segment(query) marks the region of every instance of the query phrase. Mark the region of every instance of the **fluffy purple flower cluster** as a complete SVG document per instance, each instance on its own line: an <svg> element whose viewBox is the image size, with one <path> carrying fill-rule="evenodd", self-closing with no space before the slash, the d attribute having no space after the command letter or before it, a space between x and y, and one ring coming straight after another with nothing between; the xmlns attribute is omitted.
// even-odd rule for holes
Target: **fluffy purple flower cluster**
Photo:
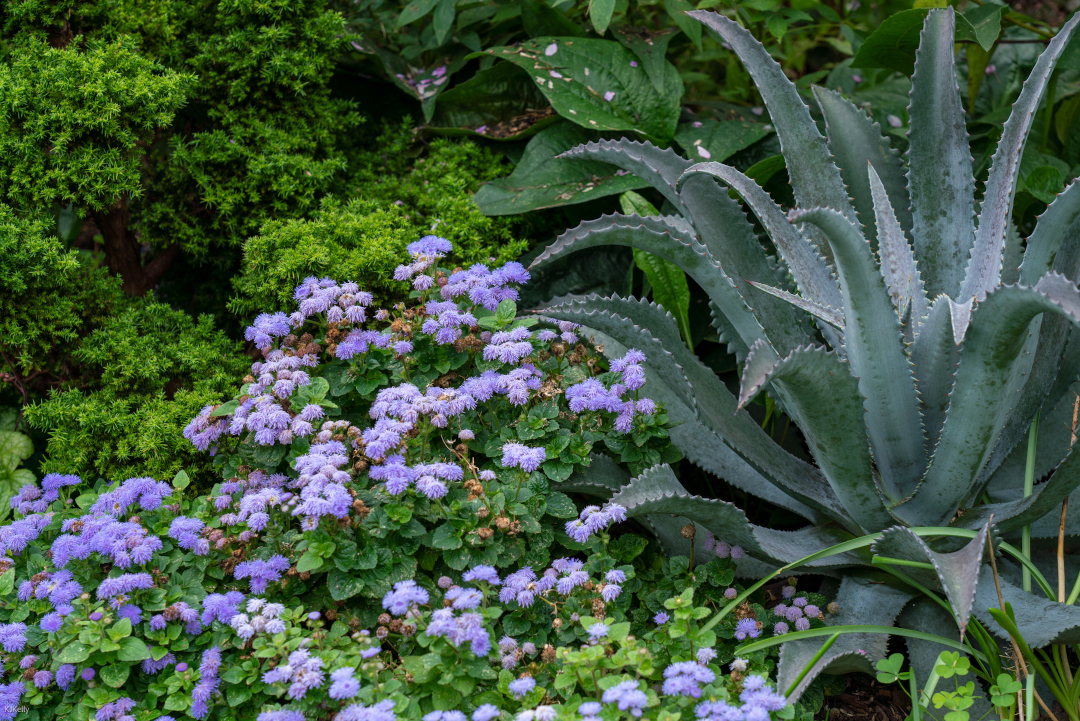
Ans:
<svg viewBox="0 0 1080 721"><path fill-rule="evenodd" d="M240 638L246 641L254 637L258 633L277 634L286 632L286 626L280 616L285 610L283 605L279 603L267 603L264 599L250 598L246 606L246 613L237 613L228 622Z"/></svg>
<svg viewBox="0 0 1080 721"><path fill-rule="evenodd" d="M454 272L439 292L445 300L467 297L470 303L494 311L502 300L517 300L519 296L517 290L508 286L526 284L531 276L519 262L509 262L493 271L480 264L475 264L468 269Z"/></svg>
<svg viewBox="0 0 1080 721"><path fill-rule="evenodd" d="M624 712L628 711L634 716L640 718L648 701L646 694L639 687L639 681L628 680L620 683L604 691L601 697L601 701L606 704L616 704L618 709Z"/></svg>
<svg viewBox="0 0 1080 721"><path fill-rule="evenodd" d="M384 609L396 616L402 616L415 605L423 605L428 603L430 598L428 592L411 580L394 583L393 589L384 596L382 603Z"/></svg>
<svg viewBox="0 0 1080 721"><path fill-rule="evenodd" d="M206 717L209 712L209 702L221 683L218 675L222 661L220 650L216 645L203 652L199 669L200 679L192 690L192 702L189 713L198 720Z"/></svg>
<svg viewBox="0 0 1080 721"><path fill-rule="evenodd" d="M662 687L662 692L667 695L686 696L697 698L701 697L701 684L708 684L715 680L715 673L708 667L697 662L687 661L670 664L663 672L664 680Z"/></svg>
<svg viewBox="0 0 1080 721"><path fill-rule="evenodd" d="M483 358L488 361L497 361L508 364L516 364L531 354L534 350L531 340L533 333L524 327L518 327L508 331L500 331L493 334L488 344L483 351Z"/></svg>
<svg viewBox="0 0 1080 721"><path fill-rule="evenodd" d="M300 501L293 510L291 514L304 516L304 530L311 530L317 526L322 515L343 518L348 515L352 499L344 484L351 480L350 474L342 468L348 464L348 451L340 441L330 440L323 443L314 443L306 454L298 457L294 466L300 477L289 486L300 489Z"/></svg>
<svg viewBox="0 0 1080 721"><path fill-rule="evenodd" d="M430 637L445 637L453 646L458 647L463 643L468 642L473 653L480 658L486 657L491 649L491 642L489 634L485 628L482 615L472 611L466 611L455 616L455 608L442 608L433 612L431 619L426 629L426 634Z"/></svg>
<svg viewBox="0 0 1080 721"><path fill-rule="evenodd" d="M17 595L20 601L26 602L33 598L40 600L47 599L56 611L56 619L68 615L73 611L71 603L76 597L82 593L82 586L75 580L71 571L65 569L54 572L47 572L36 575L20 584ZM59 629L55 619L49 618L54 614L49 614L48 621L42 621L43 630L51 633ZM56 629L50 631L46 626Z"/></svg>
<svg viewBox="0 0 1080 721"><path fill-rule="evenodd" d="M446 239L433 235L423 236L420 240L409 244L406 249L413 261L410 265L399 265L395 270L394 279L400 281L407 281L417 274L423 273L433 266L436 260L452 251L452 244ZM426 287L416 287L420 290L426 289Z"/></svg>
<svg viewBox="0 0 1080 721"><path fill-rule="evenodd" d="M500 374L492 370L486 371L480 375L467 379L459 389L481 402L486 402L497 395L504 395L512 405L519 406L528 402L531 391L540 390L542 374L531 362L518 367L505 374Z"/></svg>
<svg viewBox="0 0 1080 721"><path fill-rule="evenodd" d="M604 411L618 414L615 423L615 429L625 434L631 430L634 418L638 415L652 415L656 410L656 404L650 399L631 400L624 397L628 392L640 390L646 379L641 365L646 359L645 354L635 349L629 349L623 358L611 361L610 368L612 372L620 374L620 379L608 389L598 378L589 378L568 388L566 394L570 409L576 413L587 411Z"/></svg>
<svg viewBox="0 0 1080 721"><path fill-rule="evenodd" d="M244 601L244 595L237 591L231 591L224 594L214 593L207 595L203 601L203 612L200 621L205 625L210 625L215 619L222 623L227 624L238 612L239 605Z"/></svg>
<svg viewBox="0 0 1080 721"><path fill-rule="evenodd" d="M745 618L739 620L736 624L734 635L736 639L741 641L747 638L756 638L760 635L760 631L757 625L758 622L751 618Z"/></svg>
<svg viewBox="0 0 1080 721"><path fill-rule="evenodd" d="M333 699L340 700L355 697L359 692L361 687L354 675L354 670L346 667L337 669L330 674L331 684L327 694Z"/></svg>
<svg viewBox="0 0 1080 721"><path fill-rule="evenodd" d="M781 694L775 692L768 687L765 679L760 676L748 676L743 681L743 688L738 699L741 703L735 704L724 701L706 701L698 704L695 710L696 717L702 721L768 721L771 717L770 712L781 711L787 704L786 698Z"/></svg>
<svg viewBox="0 0 1080 721"><path fill-rule="evenodd" d="M407 466L403 456L395 454L385 459L384 464L371 468L369 475L374 480L384 481L387 492L394 496L403 494L410 485L414 485L419 492L431 499L442 498L448 491L446 481L461 481L464 476L463 470L456 464L440 462Z"/></svg>
<svg viewBox="0 0 1080 721"><path fill-rule="evenodd" d="M36 540L42 531L51 523L53 515L51 512L42 514L33 514L4 526L0 526L0 555L5 555L9 552L18 556L32 541Z"/></svg>
<svg viewBox="0 0 1080 721"><path fill-rule="evenodd" d="M153 615L150 620L150 628L154 631L163 631L167 626L168 622L178 620L185 624L185 632L191 635L199 634L203 628L200 618L198 609L194 608L183 602L178 602L164 610L161 614Z"/></svg>
<svg viewBox="0 0 1080 721"><path fill-rule="evenodd" d="M64 475L52 473L45 476L42 481L40 489L36 484L28 484L21 487L19 491L10 501L11 508L21 515L27 515L33 513L43 513L47 511L50 504L59 498L59 489L63 487L80 485L81 479L76 475Z"/></svg>
<svg viewBox="0 0 1080 721"><path fill-rule="evenodd" d="M279 581L284 573L289 570L290 564L287 558L281 555L274 555L267 560L255 559L242 562L235 567L234 574L235 579L248 578L251 592L256 594L264 592L270 581Z"/></svg>
<svg viewBox="0 0 1080 721"><path fill-rule="evenodd" d="M107 514L94 513L92 508L90 514L79 519L67 519L60 528L63 532L52 544L53 564L58 568L64 568L72 559L85 560L93 553L108 558L117 568L126 569L133 565L143 565L150 562L162 547L162 541L139 524L130 521L122 522Z"/></svg>
<svg viewBox="0 0 1080 721"><path fill-rule="evenodd" d="M527 473L531 473L539 468L546 458L546 450L542 448L533 448L517 443L512 442L503 445L500 463L504 468L516 467Z"/></svg>
<svg viewBox="0 0 1080 721"><path fill-rule="evenodd" d="M137 590L148 590L154 587L154 581L148 573L127 573L119 576L105 578L98 586L96 593L98 600L107 600L111 608L118 609L125 605L131 594Z"/></svg>
<svg viewBox="0 0 1080 721"><path fill-rule="evenodd" d="M362 704L351 704L338 713L335 721L398 721L393 709L395 704L394 700L385 700L369 706Z"/></svg>
<svg viewBox="0 0 1080 721"><path fill-rule="evenodd" d="M141 668L143 672L149 675L155 675L159 673L163 670L176 663L176 659L173 653L169 652L159 660L155 661L152 657L141 661ZM150 646L151 652L154 647Z"/></svg>
<svg viewBox="0 0 1080 721"><path fill-rule="evenodd" d="M280 664L263 675L263 682L270 684L279 683L288 684L288 698L295 700L304 698L307 692L322 685L325 677L323 671L324 661L316 656L312 656L306 648L301 648L289 654L287 664Z"/></svg>
<svg viewBox="0 0 1080 721"><path fill-rule="evenodd" d="M0 624L0 644L7 653L14 653L20 651L25 647L27 642L26 635L27 628L26 624L19 622L5 624Z"/></svg>
<svg viewBox="0 0 1080 721"><path fill-rule="evenodd" d="M107 703L97 710L95 717L96 721L134 721L134 716L128 713L135 707L135 701L128 697L123 697L115 701Z"/></svg>
<svg viewBox="0 0 1080 721"><path fill-rule="evenodd" d="M605 529L614 523L625 521L627 517L625 508L618 504L607 504L603 508L594 505L586 506L581 512L578 519L572 520L565 524L565 531L573 540L579 543L586 543L593 535Z"/></svg>
<svg viewBox="0 0 1080 721"><path fill-rule="evenodd" d="M206 525L200 520L183 516L177 516L170 525L168 536L176 540L181 549L190 550L196 555L206 555L209 551L209 541L199 535Z"/></svg>

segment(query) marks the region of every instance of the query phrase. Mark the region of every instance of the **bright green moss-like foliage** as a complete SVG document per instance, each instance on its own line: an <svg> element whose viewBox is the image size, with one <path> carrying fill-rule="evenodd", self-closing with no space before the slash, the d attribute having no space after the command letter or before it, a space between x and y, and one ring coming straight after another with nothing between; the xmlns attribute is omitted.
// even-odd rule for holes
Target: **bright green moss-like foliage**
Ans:
<svg viewBox="0 0 1080 721"><path fill-rule="evenodd" d="M346 41L343 18L318 0L227 0L206 0L176 6L184 29L174 63L199 77L190 94L191 105L183 115L184 128L172 137L169 155L157 155L157 174L142 214L142 227L157 243L179 242L185 251L202 257L215 245L237 246L269 219L293 218L316 209L335 175L345 169L345 160L336 148L337 138L360 121L351 103L331 98L328 85L336 56Z"/></svg>
<svg viewBox="0 0 1080 721"><path fill-rule="evenodd" d="M382 294L402 292L406 284L393 281L393 269L405 257L404 246L416 239L414 228L400 207L356 200L344 205L328 199L311 220L272 221L263 226L261 234L246 241L242 273L233 280L238 294L229 304L233 312L244 315L290 308L295 304L292 298L294 288L307 276L328 276L342 282L355 278L365 278L365 289Z"/></svg>
<svg viewBox="0 0 1080 721"><path fill-rule="evenodd" d="M404 210L418 237L434 232L452 242L456 259L466 262L501 263L517 258L530 244L525 238L526 221L519 218L495 218L484 216L472 200L472 196L484 182L501 177L507 170L500 155L472 142L439 138L432 142L427 153L418 159L409 151L413 142L411 128L407 124L392 128L386 128L371 147L375 149L350 156L349 175L337 192L387 204L396 204Z"/></svg>
<svg viewBox="0 0 1080 721"><path fill-rule="evenodd" d="M67 251L51 231L51 220L19 218L7 205L0 205L0 350L4 355L2 369L7 372L17 372L20 377L48 372L50 368L57 373L63 373L63 360L84 329L104 317L113 307L119 296L118 284L101 270L81 265L77 253Z"/></svg>
<svg viewBox="0 0 1080 721"><path fill-rule="evenodd" d="M130 39L107 43L91 41L83 51L73 45L54 50L43 42L31 40L17 47L9 65L0 66L0 191L5 201L19 208L47 207L55 201L74 202L94 210L109 207L119 195L140 196L142 144L154 138L155 128L168 126L194 78L190 75L175 73L138 54Z"/></svg>
<svg viewBox="0 0 1080 721"><path fill-rule="evenodd" d="M385 130L373 145L378 150L353 153L350 158L351 175L335 189L340 196L360 195L348 203L327 200L311 220L272 221L263 226L259 235L246 241L241 274L232 281L237 294L229 303L230 311L243 315L290 308L294 288L306 277L313 275L342 281L360 279L365 288L382 295L380 303L402 298L407 285L392 280L393 271L404 256L404 246L431 232L451 240L456 247L452 260L461 263L503 263L519 256L530 244L517 234L525 227L519 218L489 218L481 214L470 198L482 183L506 172L498 155L474 143L436 139L426 154L417 159L409 157L411 129L404 126Z"/></svg>
<svg viewBox="0 0 1080 721"><path fill-rule="evenodd" d="M43 471L78 473L84 477L126 478L133 476L169 477L184 467L190 472L208 466L206 457L198 457L182 437L181 429L204 405L220 402L237 375L244 373L250 360L239 353L238 345L214 328L212 320L203 316L197 322L184 313L148 298L129 302L128 307L85 338L73 355L85 372L97 374L91 390L66 390L52 394L48 400L26 409L26 418L32 425L50 433Z"/></svg>

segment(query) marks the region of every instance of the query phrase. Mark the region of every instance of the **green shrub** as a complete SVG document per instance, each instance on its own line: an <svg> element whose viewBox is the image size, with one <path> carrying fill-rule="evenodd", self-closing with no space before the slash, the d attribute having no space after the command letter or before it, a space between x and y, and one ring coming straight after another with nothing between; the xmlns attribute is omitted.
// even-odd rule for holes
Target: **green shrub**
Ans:
<svg viewBox="0 0 1080 721"><path fill-rule="evenodd" d="M291 307L293 289L307 276L331 277L340 282L355 279L387 300L403 294L407 286L392 280L393 270L401 261L406 245L431 232L447 238L456 246L452 260L459 263L501 263L516 258L531 245L524 235L529 226L521 219L490 218L481 214L471 197L481 184L506 172L499 155L470 141L436 140L421 158L411 158L412 132L408 124L395 128L386 128L374 143L375 150L354 151L350 158L351 174L335 188L339 196L360 196L346 202L326 199L310 219L273 219L245 243L241 273L232 282L237 294L228 305L231 312L246 315Z"/></svg>
<svg viewBox="0 0 1080 721"><path fill-rule="evenodd" d="M119 294L118 284L101 270L82 265L77 253L65 250L60 242L50 231L50 220L19 218L9 206L0 204L0 352L4 357L4 370L24 376L44 374L56 378L72 345L89 325L104 318L111 310Z"/></svg>
<svg viewBox="0 0 1080 721"><path fill-rule="evenodd" d="M192 472L204 464L183 440L181 429L205 405L221 401L221 393L247 365L236 344L215 328L208 316L196 320L150 298L130 302L129 306L88 335L72 354L84 375L95 378L92 386L54 392L47 400L25 409L28 423L50 434L42 472L78 473L88 478L120 479L135 476L170 477L183 467Z"/></svg>
<svg viewBox="0 0 1080 721"><path fill-rule="evenodd" d="M350 173L339 192L386 204L399 204L414 227L416 236L435 233L451 241L455 249L455 259L465 262L501 263L515 259L528 249L530 243L525 238L534 233L525 219L484 217L471 198L484 182L494 180L507 172L502 156L473 142L440 138L432 142L427 153L418 159L410 149L414 141L409 126L404 124L395 128L386 128L373 144L373 150L359 153L350 158Z"/></svg>

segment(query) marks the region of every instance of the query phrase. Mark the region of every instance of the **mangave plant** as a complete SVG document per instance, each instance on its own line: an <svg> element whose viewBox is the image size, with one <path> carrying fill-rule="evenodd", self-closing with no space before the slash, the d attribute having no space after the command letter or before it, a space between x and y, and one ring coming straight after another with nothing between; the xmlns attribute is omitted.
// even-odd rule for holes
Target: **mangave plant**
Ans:
<svg viewBox="0 0 1080 721"><path fill-rule="evenodd" d="M545 316L578 324L647 354L651 389L680 425L671 434L686 456L737 486L804 516L812 525L790 534L756 526L733 504L691 496L666 465L647 470L612 496L632 516L672 514L691 519L750 554L741 572L759 574L857 536L882 531L874 549L879 555L933 563L925 581L943 586L962 634L973 606L980 615L999 604L988 567L980 567L991 517L999 534L1015 534L1054 510L1080 485L1080 461L1060 442L1049 479L1021 496L1025 479L1006 460L1028 435L1033 420L1072 403L1069 389L1079 372L1075 326L1080 325L1078 285L1080 188L1070 185L1048 208L1027 240L1017 269L1020 241L1009 222L1021 157L1050 75L1080 20L1068 22L1037 62L1003 130L981 198L977 196L954 60L954 10L930 10L923 27L910 94L910 146L902 158L872 121L842 95L820 88L813 89L828 135L823 138L795 87L746 29L709 11L689 13L723 38L743 60L768 107L783 149L797 207L786 214L752 179L720 162L691 163L645 142L600 141L575 148L564 156L611 163L639 176L664 196L677 213L666 216L613 215L585 223L561 236L535 264L604 243L631 246L677 263L709 294L716 329L743 366L741 389L736 396L682 344L675 322L660 306L632 299L591 296L547 307ZM892 624L912 593L867 580L869 555L855 549L811 563L813 570L840 576L841 623ZM1003 561L1002 593L1016 611L1016 624L1032 646L1080 639L1080 610L1026 593ZM797 422L815 463L808 463L783 450L749 416L743 406L764 390ZM849 634L835 643L794 691L822 670L871 669L872 656L884 653L884 639ZM919 538L926 526L982 530L966 548L950 553L934 551ZM820 644L800 640L784 647L779 674L781 688L792 682ZM685 553L686 537L670 532L686 520L675 519L658 530L662 542ZM916 605L899 619L911 628L927 626L933 612ZM763 247L745 213L750 210L764 229L772 246ZM987 616L988 628L1008 638Z"/></svg>

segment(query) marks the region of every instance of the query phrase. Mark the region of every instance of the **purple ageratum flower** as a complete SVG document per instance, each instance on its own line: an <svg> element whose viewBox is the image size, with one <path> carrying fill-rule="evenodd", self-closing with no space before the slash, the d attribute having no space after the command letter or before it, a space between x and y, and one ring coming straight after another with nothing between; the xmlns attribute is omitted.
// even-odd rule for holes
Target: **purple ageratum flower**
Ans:
<svg viewBox="0 0 1080 721"><path fill-rule="evenodd" d="M63 622L63 618L57 612L52 612L43 616L39 624L43 632L50 633L56 633L62 628Z"/></svg>
<svg viewBox="0 0 1080 721"><path fill-rule="evenodd" d="M133 624L137 624L141 622L142 618L142 611L139 607L132 604L126 604L119 609L118 614L119 617L128 619Z"/></svg>
<svg viewBox="0 0 1080 721"><path fill-rule="evenodd" d="M618 598L621 594L622 589L620 585L612 583L605 584L601 592L601 596L606 603L610 603Z"/></svg>
<svg viewBox="0 0 1080 721"><path fill-rule="evenodd" d="M393 700L384 700L370 707L360 704L352 704L341 711L338 715L336 721L397 721L397 717L393 710L395 705Z"/></svg>
<svg viewBox="0 0 1080 721"><path fill-rule="evenodd" d="M119 576L106 578L99 585L96 594L98 599L103 600L131 594L134 590L148 590L154 586L152 577L146 573L138 573L134 574L124 574Z"/></svg>
<svg viewBox="0 0 1080 721"><path fill-rule="evenodd" d="M778 636L787 634L790 630L789 626L786 622L780 621L775 624L773 628L773 634Z"/></svg>
<svg viewBox="0 0 1080 721"><path fill-rule="evenodd" d="M489 634L483 625L483 617L475 612L467 611L458 616L454 617L454 610L450 608L442 608L433 612L431 620L426 630L428 637L445 637L455 647L466 641L470 643L471 650L477 657L486 657L491 650L491 642Z"/></svg>
<svg viewBox="0 0 1080 721"><path fill-rule="evenodd" d="M707 665L717 657L717 654L715 650L711 648L703 648L698 650L696 657L698 663Z"/></svg>
<svg viewBox="0 0 1080 721"><path fill-rule="evenodd" d="M263 593L270 581L279 581L284 573L289 569L290 565L288 559L278 554L267 560L253 560L243 562L237 565L234 571L234 577L238 579L248 578L250 587L252 593Z"/></svg>
<svg viewBox="0 0 1080 721"><path fill-rule="evenodd" d="M96 612L91 613L89 618L93 621L100 621L103 617L103 613L99 611L94 611Z"/></svg>
<svg viewBox="0 0 1080 721"><path fill-rule="evenodd" d="M601 638L605 638L608 634L608 626L599 622L591 624L587 630L590 641L597 643Z"/></svg>
<svg viewBox="0 0 1080 721"><path fill-rule="evenodd" d="M26 624L22 623L12 623L8 624L0 624L0 644L6 652L11 653L21 651L26 645L27 640L25 635L27 630Z"/></svg>
<svg viewBox="0 0 1080 721"><path fill-rule="evenodd" d="M429 603L429 595L427 591L419 586L412 579L395 583L392 591L386 594L383 599L383 608L396 616L402 616L414 605L423 605Z"/></svg>
<svg viewBox="0 0 1080 721"><path fill-rule="evenodd" d="M715 678L715 673L705 665L689 661L674 663L666 668L663 675L665 679L661 690L665 695L700 697L701 693L700 685L711 683Z"/></svg>
<svg viewBox="0 0 1080 721"><path fill-rule="evenodd" d="M502 448L501 465L506 468L517 467L527 473L535 471L545 459L547 451L543 448L531 448L518 443L507 443Z"/></svg>
<svg viewBox="0 0 1080 721"><path fill-rule="evenodd" d="M640 718L648 701L646 694L640 690L638 681L629 680L616 685L604 691L600 700L606 704L617 704L619 711L628 711L634 716Z"/></svg>
<svg viewBox="0 0 1080 721"><path fill-rule="evenodd" d="M735 638L740 641L748 638L756 638L761 634L757 627L757 623L754 619L746 618L738 621L736 625L735 634Z"/></svg>
<svg viewBox="0 0 1080 721"><path fill-rule="evenodd" d="M653 618L654 622L658 625L662 625L666 624L670 617L666 612L660 610Z"/></svg>
<svg viewBox="0 0 1080 721"><path fill-rule="evenodd" d="M449 240L433 235L428 235L423 237L418 241L409 244L406 247L407 252L414 257L424 255L433 258L441 257L451 252L453 247Z"/></svg>
<svg viewBox="0 0 1080 721"><path fill-rule="evenodd" d="M478 565L465 572L462 579L467 582L483 582L495 586L501 585L501 581L496 570L492 566L482 565Z"/></svg>
<svg viewBox="0 0 1080 721"><path fill-rule="evenodd" d="M64 664L57 670L55 678L58 685L61 689L66 691L73 682L75 678L76 666L73 664Z"/></svg>
<svg viewBox="0 0 1080 721"><path fill-rule="evenodd" d="M94 669L88 667L81 672L80 677L85 681L91 681L95 677L96 673Z"/></svg>
<svg viewBox="0 0 1080 721"><path fill-rule="evenodd" d="M471 721L493 721L499 717L501 712L497 707L489 703L485 703L477 708L472 714Z"/></svg>
<svg viewBox="0 0 1080 721"><path fill-rule="evenodd" d="M156 661L152 658L146 659L141 662L141 670L149 675L155 675L172 665L176 663L176 657L171 653L167 653L161 659Z"/></svg>
<svg viewBox="0 0 1080 721"><path fill-rule="evenodd" d="M508 689L513 696L518 699L522 698L535 688L537 682L530 676L524 676L509 683Z"/></svg>
<svg viewBox="0 0 1080 721"><path fill-rule="evenodd" d="M801 617L795 621L795 627L797 631L804 631L809 630L811 625L809 619L805 617Z"/></svg>
<svg viewBox="0 0 1080 721"><path fill-rule="evenodd" d="M237 591L231 591L225 594L209 594L203 601L203 612L201 618L202 625L210 625L215 619L222 623L227 624L238 611L239 606L244 600L244 595Z"/></svg>
<svg viewBox="0 0 1080 721"><path fill-rule="evenodd" d="M360 690L360 683L355 679L352 668L340 668L330 673L331 685L328 693L331 699L338 700L355 697Z"/></svg>

